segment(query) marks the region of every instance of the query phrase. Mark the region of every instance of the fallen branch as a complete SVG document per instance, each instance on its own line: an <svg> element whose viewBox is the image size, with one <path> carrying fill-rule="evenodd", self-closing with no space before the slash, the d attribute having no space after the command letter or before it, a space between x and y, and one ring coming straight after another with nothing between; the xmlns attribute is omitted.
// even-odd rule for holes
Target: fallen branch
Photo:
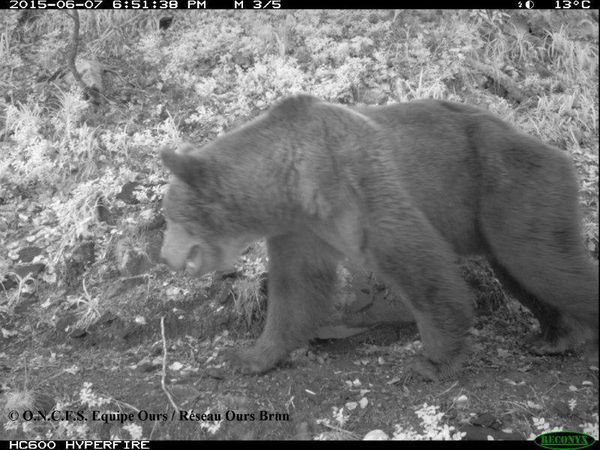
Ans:
<svg viewBox="0 0 600 450"><path fill-rule="evenodd" d="M89 89L87 85L86 85L77 69L75 64L79 43L79 30L80 26L79 15L77 10L73 10L71 15L69 14L73 20L74 23L72 36L72 40L68 57L67 63L70 70L73 76L76 81L80 86L82 88L83 92L87 92Z"/></svg>
<svg viewBox="0 0 600 450"><path fill-rule="evenodd" d="M161 330L163 349L162 369L161 384L162 389L165 393L170 403L177 413L179 413L180 409L175 402L171 394L166 385L166 370L167 352L167 348L165 335L164 324L164 315L161 318Z"/></svg>
<svg viewBox="0 0 600 450"><path fill-rule="evenodd" d="M510 100L520 103L524 100L525 96L521 89L516 84L512 79L503 73L497 68L472 59L470 62L474 69L480 72L505 90Z"/></svg>

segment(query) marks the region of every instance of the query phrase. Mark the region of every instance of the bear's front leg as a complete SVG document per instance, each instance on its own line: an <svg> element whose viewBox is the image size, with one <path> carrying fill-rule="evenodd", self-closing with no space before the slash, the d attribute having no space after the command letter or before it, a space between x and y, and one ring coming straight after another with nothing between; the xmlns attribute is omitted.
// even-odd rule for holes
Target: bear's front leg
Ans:
<svg viewBox="0 0 600 450"><path fill-rule="evenodd" d="M268 284L268 301L266 325L262 334L254 345L249 349L236 352L232 359L233 364L246 373L263 373L273 368L280 362L286 358L289 352L303 345L312 337L329 312L336 278L336 268L337 262L335 253L327 243L311 233L296 233L272 237L267 242L269 261Z"/></svg>

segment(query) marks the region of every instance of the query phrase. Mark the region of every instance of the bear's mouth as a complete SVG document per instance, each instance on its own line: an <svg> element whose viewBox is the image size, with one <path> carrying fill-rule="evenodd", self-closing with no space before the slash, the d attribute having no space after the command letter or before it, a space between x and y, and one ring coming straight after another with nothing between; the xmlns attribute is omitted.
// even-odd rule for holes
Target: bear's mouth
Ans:
<svg viewBox="0 0 600 450"><path fill-rule="evenodd" d="M187 256L185 265L186 269L193 273L198 271L200 268L200 264L198 263L199 259L200 247L199 245L194 245L190 250Z"/></svg>

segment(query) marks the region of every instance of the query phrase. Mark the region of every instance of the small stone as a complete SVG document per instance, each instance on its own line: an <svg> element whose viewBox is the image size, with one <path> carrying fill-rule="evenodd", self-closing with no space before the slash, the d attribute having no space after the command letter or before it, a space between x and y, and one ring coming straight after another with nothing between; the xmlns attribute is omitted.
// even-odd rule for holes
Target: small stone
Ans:
<svg viewBox="0 0 600 450"><path fill-rule="evenodd" d="M468 397L465 395L461 395L455 399L456 406L461 409L466 407L468 404Z"/></svg>
<svg viewBox="0 0 600 450"><path fill-rule="evenodd" d="M225 374L223 370L223 369L212 367L206 370L206 375L212 378L219 380L221 380L225 378Z"/></svg>
<svg viewBox="0 0 600 450"><path fill-rule="evenodd" d="M367 441L378 440L389 440L389 436L383 431L378 429L368 432L363 438L363 440Z"/></svg>

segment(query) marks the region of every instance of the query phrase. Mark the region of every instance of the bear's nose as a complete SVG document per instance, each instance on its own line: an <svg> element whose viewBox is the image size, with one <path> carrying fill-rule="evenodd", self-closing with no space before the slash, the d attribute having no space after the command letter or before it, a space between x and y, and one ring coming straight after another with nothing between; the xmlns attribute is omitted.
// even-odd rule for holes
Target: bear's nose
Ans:
<svg viewBox="0 0 600 450"><path fill-rule="evenodd" d="M162 248L159 257L159 262L165 265L166 265L172 269L175 269L173 262L169 257L167 253L167 252L164 251L164 248Z"/></svg>

